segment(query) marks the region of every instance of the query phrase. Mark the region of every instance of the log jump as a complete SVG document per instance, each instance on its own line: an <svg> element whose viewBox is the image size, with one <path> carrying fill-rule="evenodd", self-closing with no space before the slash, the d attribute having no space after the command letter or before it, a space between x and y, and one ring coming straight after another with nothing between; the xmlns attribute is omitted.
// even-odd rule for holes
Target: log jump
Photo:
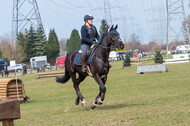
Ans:
<svg viewBox="0 0 190 126"><path fill-rule="evenodd" d="M16 79L0 79L0 99L19 99L21 103L22 102L28 102L26 101L30 98L28 96L27 98L25 91L23 82L21 80L17 79L17 85L16 83Z"/></svg>
<svg viewBox="0 0 190 126"><path fill-rule="evenodd" d="M46 73L40 73L36 74L36 79L43 78L51 77L64 76L65 72L50 72Z"/></svg>

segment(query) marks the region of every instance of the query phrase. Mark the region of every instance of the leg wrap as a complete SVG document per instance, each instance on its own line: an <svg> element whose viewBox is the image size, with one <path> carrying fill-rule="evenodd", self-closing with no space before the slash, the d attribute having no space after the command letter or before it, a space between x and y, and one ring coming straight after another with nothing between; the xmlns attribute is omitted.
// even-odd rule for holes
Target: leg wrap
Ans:
<svg viewBox="0 0 190 126"><path fill-rule="evenodd" d="M86 102L84 98L82 102L80 103L85 104L86 104Z"/></svg>
<svg viewBox="0 0 190 126"><path fill-rule="evenodd" d="M103 102L100 97L98 100L99 103L103 104Z"/></svg>
<svg viewBox="0 0 190 126"><path fill-rule="evenodd" d="M96 106L97 106L97 103L96 105L94 101L93 100L93 105Z"/></svg>

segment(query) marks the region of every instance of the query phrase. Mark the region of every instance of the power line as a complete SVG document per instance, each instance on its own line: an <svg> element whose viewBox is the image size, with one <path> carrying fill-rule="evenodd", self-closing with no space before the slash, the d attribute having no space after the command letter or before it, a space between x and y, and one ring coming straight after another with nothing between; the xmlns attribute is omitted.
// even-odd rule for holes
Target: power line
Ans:
<svg viewBox="0 0 190 126"><path fill-rule="evenodd" d="M62 4L56 2L52 0L49 0L50 2L59 7L69 9L76 9L85 8L87 6L82 5L84 6L79 5L75 5L70 2L66 0L63 1L72 7L69 7Z"/></svg>
<svg viewBox="0 0 190 126"><path fill-rule="evenodd" d="M87 6L75 5L70 2L66 0L64 0L65 2L72 6L76 8L83 8ZM82 3L82 5L83 5L83 4Z"/></svg>

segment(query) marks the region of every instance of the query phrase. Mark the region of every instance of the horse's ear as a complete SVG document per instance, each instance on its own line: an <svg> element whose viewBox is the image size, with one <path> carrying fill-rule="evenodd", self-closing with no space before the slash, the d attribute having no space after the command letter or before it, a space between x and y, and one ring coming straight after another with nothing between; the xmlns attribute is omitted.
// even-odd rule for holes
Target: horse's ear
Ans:
<svg viewBox="0 0 190 126"><path fill-rule="evenodd" d="M108 28L108 32L109 32L113 29L113 25Z"/></svg>
<svg viewBox="0 0 190 126"><path fill-rule="evenodd" d="M115 31L118 27L118 25L117 25L114 27Z"/></svg>
<svg viewBox="0 0 190 126"><path fill-rule="evenodd" d="M109 32L113 29L113 25L108 29L108 33Z"/></svg>

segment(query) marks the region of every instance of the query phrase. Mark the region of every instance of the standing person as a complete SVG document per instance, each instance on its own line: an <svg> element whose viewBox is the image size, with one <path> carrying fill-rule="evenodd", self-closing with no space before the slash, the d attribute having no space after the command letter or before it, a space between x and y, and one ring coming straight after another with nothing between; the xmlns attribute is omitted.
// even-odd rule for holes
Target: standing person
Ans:
<svg viewBox="0 0 190 126"><path fill-rule="evenodd" d="M86 65L85 60L86 62L86 54L88 47L89 49L91 45L96 44L96 40L99 41L100 37L95 26L93 25L93 21L94 17L89 14L84 16L84 20L85 24L81 27L81 48L82 54L81 58L82 66L82 71L85 72L87 71Z"/></svg>

